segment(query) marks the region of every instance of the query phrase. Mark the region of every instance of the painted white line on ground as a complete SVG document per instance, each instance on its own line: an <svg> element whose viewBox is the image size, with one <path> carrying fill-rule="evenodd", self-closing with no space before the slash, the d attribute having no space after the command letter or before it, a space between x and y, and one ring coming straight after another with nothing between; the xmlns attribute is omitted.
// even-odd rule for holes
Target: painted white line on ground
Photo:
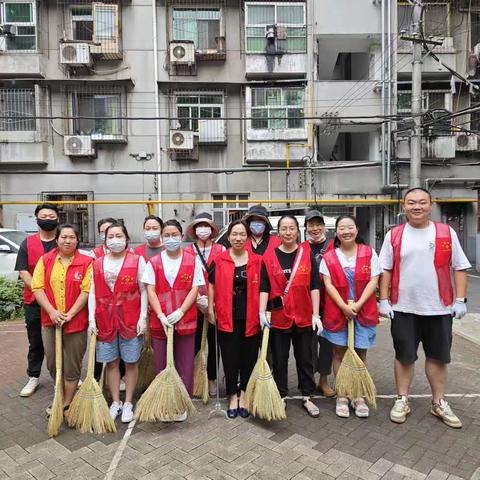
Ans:
<svg viewBox="0 0 480 480"><path fill-rule="evenodd" d="M480 279L480 276L479 275L467 274L468 277Z"/></svg>
<svg viewBox="0 0 480 480"><path fill-rule="evenodd" d="M126 447L130 436L136 423L136 418L130 422L126 431L120 443L110 464L105 476L105 480L113 480L115 473L124 451Z"/></svg>
<svg viewBox="0 0 480 480"><path fill-rule="evenodd" d="M0 331L0 334L18 333L24 333L26 332L25 328L24 330L14 330L4 331Z"/></svg>

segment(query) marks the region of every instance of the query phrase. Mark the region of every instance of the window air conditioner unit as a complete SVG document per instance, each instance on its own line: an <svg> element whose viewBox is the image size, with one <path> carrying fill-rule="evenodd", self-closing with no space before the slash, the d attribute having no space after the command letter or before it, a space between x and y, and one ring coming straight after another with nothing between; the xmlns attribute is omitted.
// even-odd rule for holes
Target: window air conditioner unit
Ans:
<svg viewBox="0 0 480 480"><path fill-rule="evenodd" d="M195 65L195 46L193 41L185 41L179 42L173 41L175 42L170 42L170 63L177 65Z"/></svg>
<svg viewBox="0 0 480 480"><path fill-rule="evenodd" d="M89 44L85 43L60 43L60 63L66 65L73 66L77 66L90 65L91 63L90 49Z"/></svg>
<svg viewBox="0 0 480 480"><path fill-rule="evenodd" d="M95 155L95 149L92 143L91 137L87 135L74 135L70 136L64 136L64 150L65 154L69 156L82 157L91 157Z"/></svg>
<svg viewBox="0 0 480 480"><path fill-rule="evenodd" d="M456 151L476 151L478 148L478 136L475 134L469 134L465 132L458 132L455 134L456 138L455 147Z"/></svg>
<svg viewBox="0 0 480 480"><path fill-rule="evenodd" d="M194 131L190 131L170 130L170 150L193 150L194 146Z"/></svg>

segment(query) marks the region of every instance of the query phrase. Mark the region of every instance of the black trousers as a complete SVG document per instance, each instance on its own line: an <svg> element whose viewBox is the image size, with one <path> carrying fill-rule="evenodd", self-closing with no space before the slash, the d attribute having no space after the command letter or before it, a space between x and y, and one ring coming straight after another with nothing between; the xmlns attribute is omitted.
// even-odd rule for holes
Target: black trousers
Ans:
<svg viewBox="0 0 480 480"><path fill-rule="evenodd" d="M280 394L283 398L288 395L288 364L290 345L293 344L293 352L295 357L298 382L298 388L303 396L309 396L314 393L315 387L313 376L312 349L312 336L313 332L311 327L305 328L298 328L294 325L287 331L271 328L270 339L272 348L273 366L273 375Z"/></svg>
<svg viewBox="0 0 480 480"><path fill-rule="evenodd" d="M234 325L232 333L218 331L218 337L225 377L227 395L233 395L237 393L241 390L245 391L250 377L258 357L259 343L259 336L245 337L245 322L238 322L234 321Z"/></svg>
<svg viewBox="0 0 480 480"><path fill-rule="evenodd" d="M28 377L34 377L39 378L40 376L44 355L44 350L41 332L41 316L39 304L36 301L31 304L24 304L25 321L29 345L27 360L28 360L27 373Z"/></svg>
<svg viewBox="0 0 480 480"><path fill-rule="evenodd" d="M317 372L322 376L327 376L331 374L332 370L333 349L332 345L328 340L321 336L314 333L312 336L312 358L314 373Z"/></svg>
<svg viewBox="0 0 480 480"><path fill-rule="evenodd" d="M208 324L207 337L208 352L207 357L207 372L208 380L216 380L215 353L215 327L210 323ZM203 325L204 317L202 313L198 312L198 320L195 341L195 354L197 354L201 347L201 341Z"/></svg>

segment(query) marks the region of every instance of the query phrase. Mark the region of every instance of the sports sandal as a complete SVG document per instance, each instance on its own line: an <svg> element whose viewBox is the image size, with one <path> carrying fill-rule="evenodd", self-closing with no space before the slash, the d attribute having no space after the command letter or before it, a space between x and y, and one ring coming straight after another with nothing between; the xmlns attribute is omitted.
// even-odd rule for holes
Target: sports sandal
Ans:
<svg viewBox="0 0 480 480"><path fill-rule="evenodd" d="M336 409L335 411L336 415L342 418L348 418L350 414L348 398L344 397L337 397L336 404Z"/></svg>
<svg viewBox="0 0 480 480"><path fill-rule="evenodd" d="M303 400L303 407L307 412L310 417L315 418L319 417L320 413L320 412L317 406L311 402L310 398L307 398Z"/></svg>
<svg viewBox="0 0 480 480"><path fill-rule="evenodd" d="M354 410L356 416L360 418L368 418L369 416L369 408L364 399L362 398L358 398L351 401L351 405Z"/></svg>

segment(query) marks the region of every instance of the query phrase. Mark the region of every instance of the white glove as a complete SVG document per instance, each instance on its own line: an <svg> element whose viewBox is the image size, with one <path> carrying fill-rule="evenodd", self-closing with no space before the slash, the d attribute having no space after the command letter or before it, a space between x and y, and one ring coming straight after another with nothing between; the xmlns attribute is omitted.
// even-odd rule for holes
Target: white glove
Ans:
<svg viewBox="0 0 480 480"><path fill-rule="evenodd" d="M263 328L271 328L271 324L268 320L266 313L267 312L259 312L259 319L261 328L263 331Z"/></svg>
<svg viewBox="0 0 480 480"><path fill-rule="evenodd" d="M452 316L456 319L460 319L464 317L466 315L467 311L467 307L466 303L462 301L456 300L453 306L452 307Z"/></svg>
<svg viewBox="0 0 480 480"><path fill-rule="evenodd" d="M393 309L388 299L380 299L379 304L379 311L380 315L386 317L390 317L390 319L393 319L394 315Z"/></svg>
<svg viewBox="0 0 480 480"><path fill-rule="evenodd" d="M164 330L166 334L169 327L170 329L170 325L166 315L162 312L163 313L159 313L157 316L161 323L164 329Z"/></svg>
<svg viewBox="0 0 480 480"><path fill-rule="evenodd" d="M321 319L319 315L312 315L312 327L313 331L317 331L317 335L321 335L320 334L323 330L323 325Z"/></svg>
<svg viewBox="0 0 480 480"><path fill-rule="evenodd" d="M137 323L137 336L143 335L146 331L147 327L147 321L146 317L140 317Z"/></svg>
<svg viewBox="0 0 480 480"><path fill-rule="evenodd" d="M184 314L181 310L182 309L177 309L169 315L167 317L167 322L168 320L170 326L172 326L178 322L183 318Z"/></svg>
<svg viewBox="0 0 480 480"><path fill-rule="evenodd" d="M203 314L206 314L208 309L208 297L204 295L196 297L198 298L196 302L198 310Z"/></svg>
<svg viewBox="0 0 480 480"><path fill-rule="evenodd" d="M98 334L98 330L96 326L96 324L95 317L91 317L90 319L89 317L88 328L88 333L92 335L96 335Z"/></svg>

